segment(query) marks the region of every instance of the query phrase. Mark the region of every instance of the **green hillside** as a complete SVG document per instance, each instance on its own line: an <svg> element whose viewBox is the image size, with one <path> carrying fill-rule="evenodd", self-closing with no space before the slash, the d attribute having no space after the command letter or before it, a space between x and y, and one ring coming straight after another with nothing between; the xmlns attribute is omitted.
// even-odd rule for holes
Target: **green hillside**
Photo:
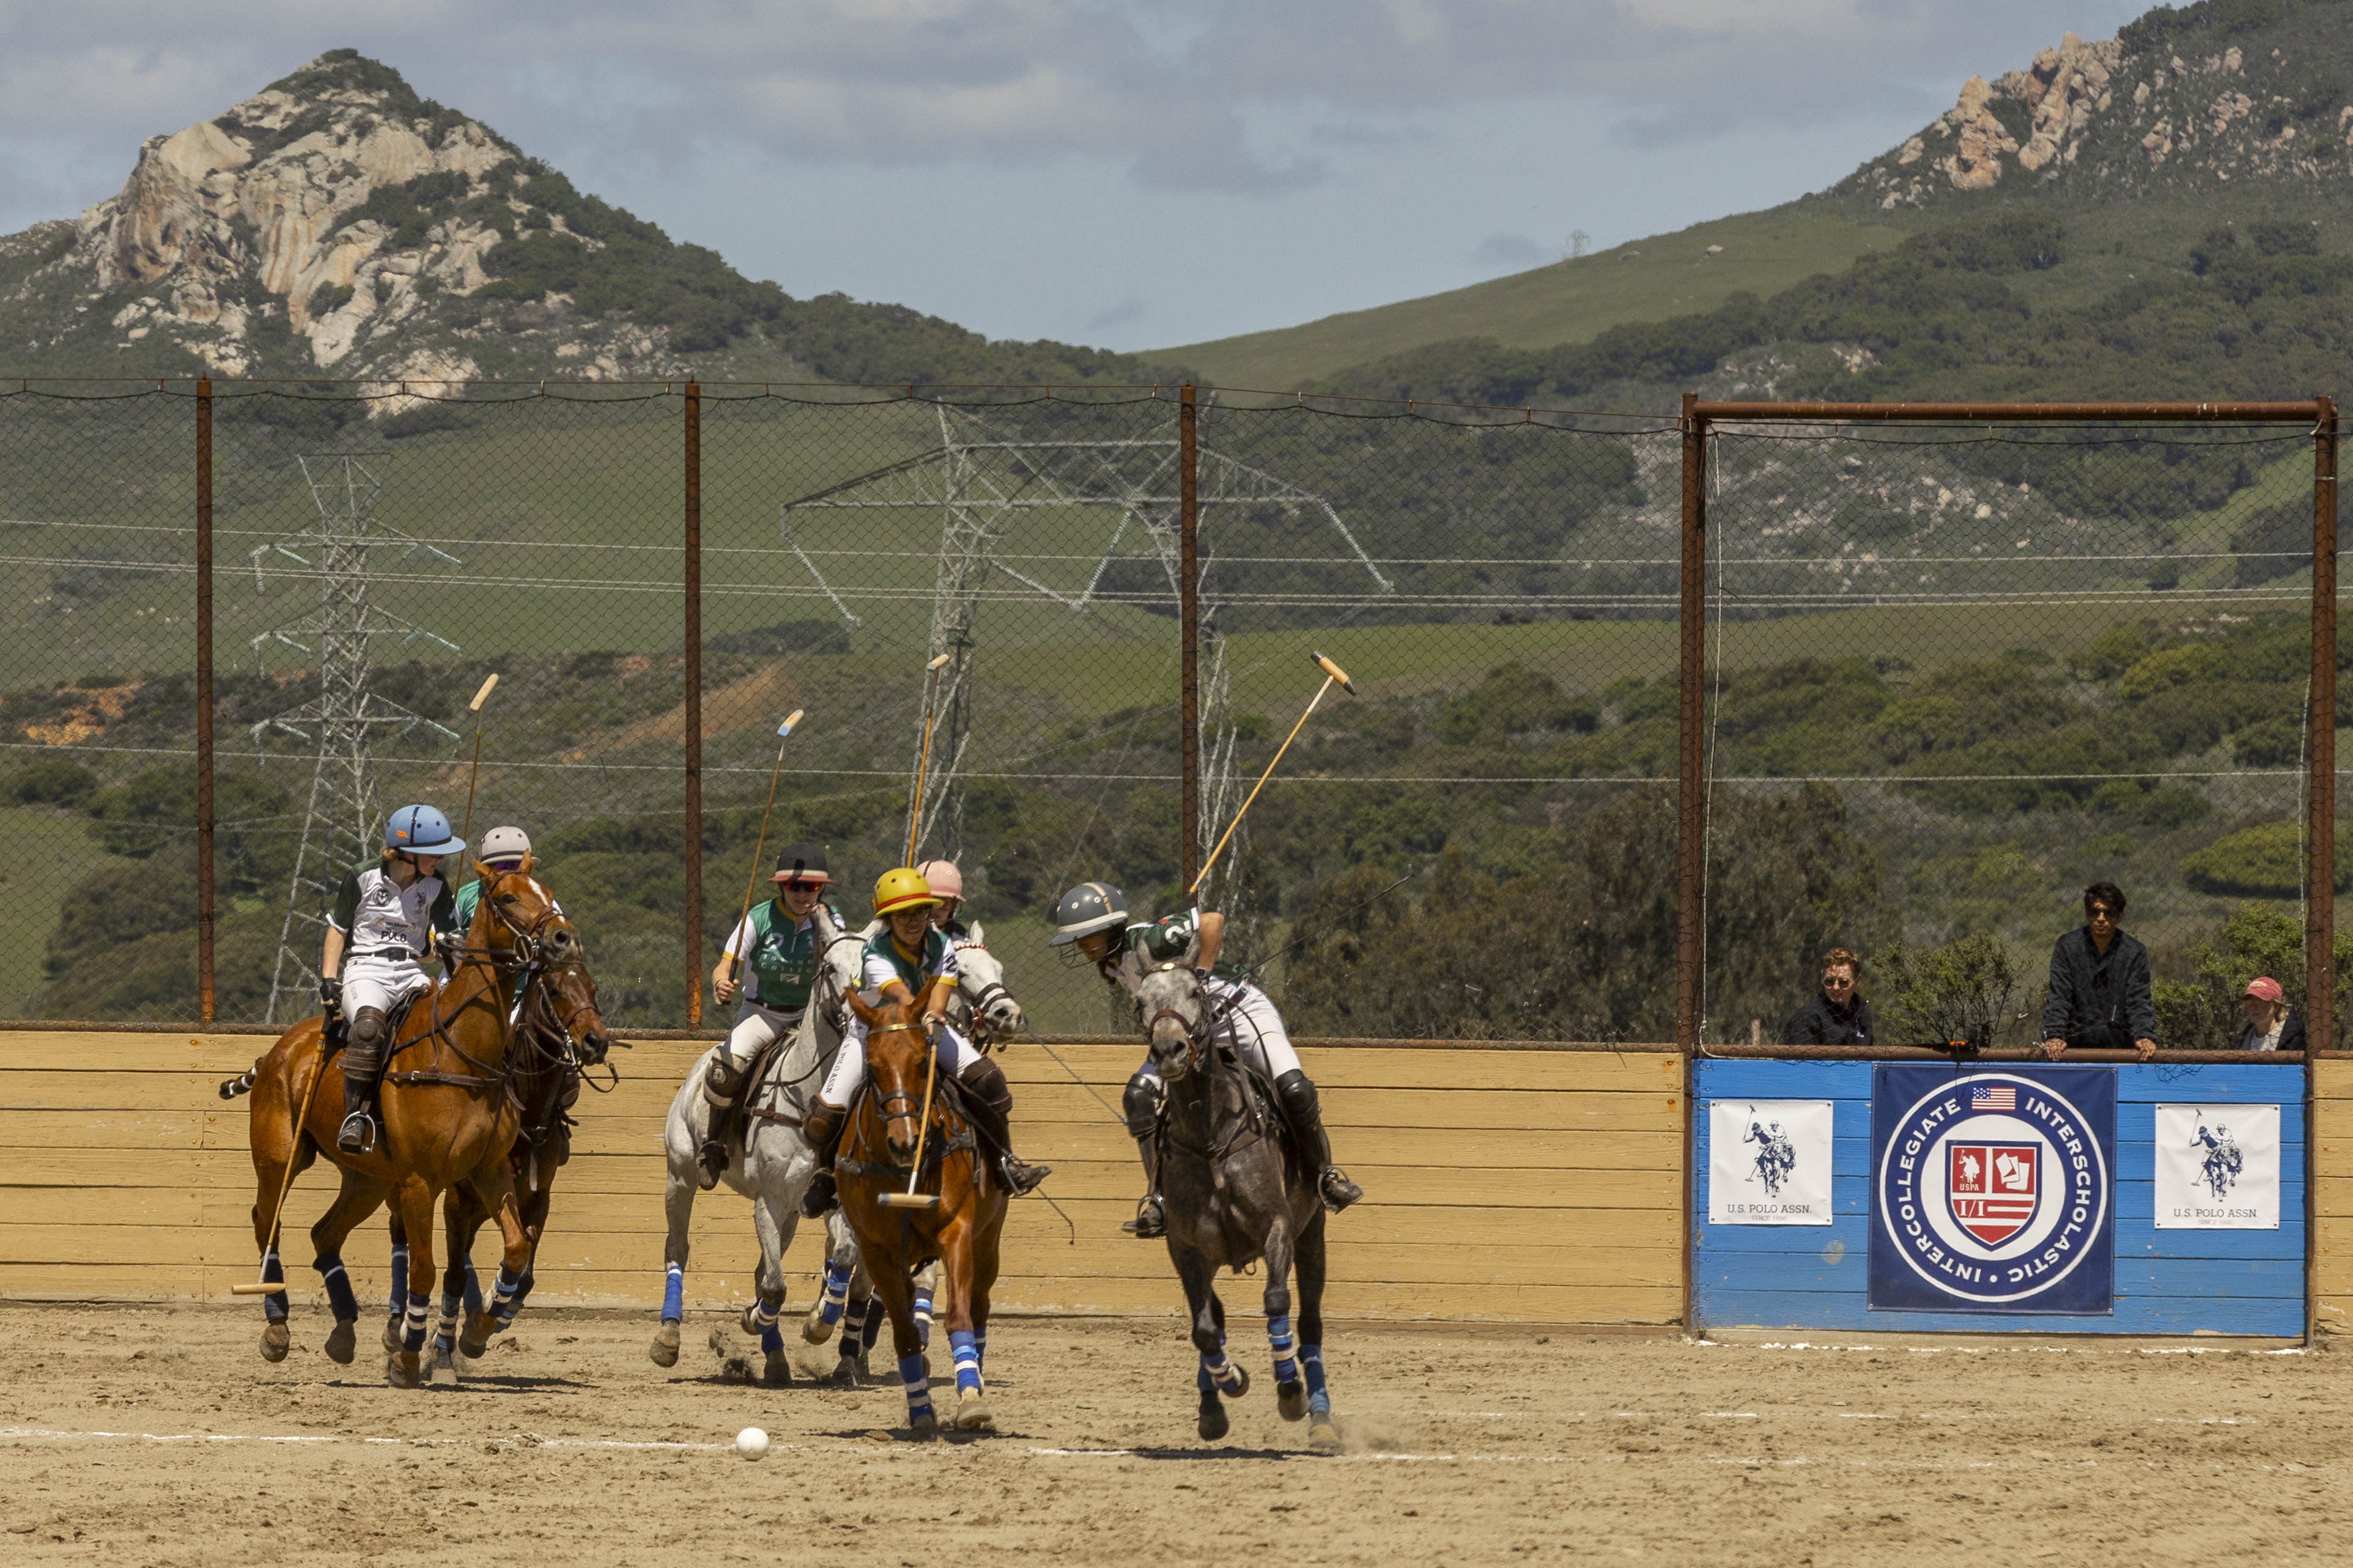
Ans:
<svg viewBox="0 0 2353 1568"><path fill-rule="evenodd" d="M1194 367L1204 377L1226 386L1288 390L1356 363L1450 339L1487 336L1513 347L1537 348L1588 340L1608 327L1714 308L1736 292L1772 293L1817 272L1841 270L1861 255L1885 249L1903 237L1900 227L1793 205L1715 220L1672 234L1637 240L1615 249L1424 298L1324 318L1303 325L1156 351L1154 355Z"/></svg>

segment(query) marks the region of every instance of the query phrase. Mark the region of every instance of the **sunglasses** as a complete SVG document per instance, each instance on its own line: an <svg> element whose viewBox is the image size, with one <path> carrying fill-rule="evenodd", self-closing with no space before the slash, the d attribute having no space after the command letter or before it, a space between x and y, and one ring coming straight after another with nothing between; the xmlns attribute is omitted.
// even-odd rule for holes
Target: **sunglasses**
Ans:
<svg viewBox="0 0 2353 1568"><path fill-rule="evenodd" d="M1856 983L1852 977L1836 978L1825 976L1821 984L1827 988L1850 988Z"/></svg>
<svg viewBox="0 0 2353 1568"><path fill-rule="evenodd" d="M2096 920L2115 920L2117 912L2105 906L2095 905L2089 911L2089 918Z"/></svg>

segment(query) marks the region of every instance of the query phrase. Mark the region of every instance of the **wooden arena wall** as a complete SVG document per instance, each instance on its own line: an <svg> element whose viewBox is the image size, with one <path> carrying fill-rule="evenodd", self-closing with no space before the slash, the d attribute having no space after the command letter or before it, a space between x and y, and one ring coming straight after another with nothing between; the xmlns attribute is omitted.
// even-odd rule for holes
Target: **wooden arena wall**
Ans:
<svg viewBox="0 0 2353 1568"><path fill-rule="evenodd" d="M2314 1116L2312 1289L2316 1331L2327 1335L2353 1332L2353 1060L2333 1052L2328 1058L2316 1058L2310 1065Z"/></svg>
<svg viewBox="0 0 2353 1568"><path fill-rule="evenodd" d="M1682 1313L1683 1102L1681 1058L1661 1052L1307 1047L1302 1057L1320 1086L1337 1155L1366 1190L1366 1201L1334 1224L1327 1311L1338 1317L1663 1324ZM270 1042L259 1036L0 1032L0 1297L217 1300L256 1269L246 1105L218 1099L216 1083L243 1070ZM1016 1204L997 1300L1006 1309L1082 1313L1173 1313L1182 1302L1164 1249L1121 1235L1141 1185L1134 1148L1114 1113L1138 1050L1134 1044L1056 1046L1085 1088L1032 1043L1019 1042L999 1057L1014 1084L1021 1151L1057 1168L1048 1188L1076 1225L1076 1242L1044 1202ZM533 1301L659 1308L662 1285L662 1122L672 1094L706 1045L676 1040L616 1053L624 1081L612 1095L586 1094L540 1261ZM746 1202L723 1189L698 1196L686 1299L696 1310L733 1306L749 1299L756 1254ZM297 1300L319 1300L305 1233L334 1190L323 1161L295 1181L284 1247ZM344 1258L364 1301L384 1301L389 1285L382 1217L356 1231ZM787 1258L793 1306L811 1300L822 1245L819 1228L805 1225ZM1258 1283L1228 1279L1225 1299L1254 1311Z"/></svg>

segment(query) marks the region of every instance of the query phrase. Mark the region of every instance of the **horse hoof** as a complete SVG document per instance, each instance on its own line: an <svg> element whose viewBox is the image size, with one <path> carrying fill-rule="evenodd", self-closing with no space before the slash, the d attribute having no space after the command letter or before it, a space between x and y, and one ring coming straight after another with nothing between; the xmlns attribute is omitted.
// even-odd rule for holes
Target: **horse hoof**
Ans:
<svg viewBox="0 0 2353 1568"><path fill-rule="evenodd" d="M428 1383L434 1386L455 1387L459 1384L459 1375L451 1352L447 1349L436 1349L428 1373Z"/></svg>
<svg viewBox="0 0 2353 1568"><path fill-rule="evenodd" d="M1309 1447L1314 1451L1326 1453L1338 1452L1342 1447L1341 1435L1328 1414L1318 1415L1311 1426L1309 1436Z"/></svg>
<svg viewBox="0 0 2353 1568"><path fill-rule="evenodd" d="M956 1429L968 1431L993 1429L993 1415L987 1407L985 1396L977 1389L961 1392L954 1419Z"/></svg>
<svg viewBox="0 0 2353 1568"><path fill-rule="evenodd" d="M499 1325L487 1313L470 1315L459 1339L458 1349L469 1359L479 1359L487 1353L490 1339L498 1330Z"/></svg>
<svg viewBox="0 0 2353 1568"><path fill-rule="evenodd" d="M911 1418L910 1428L912 1438L920 1441L926 1441L936 1437L940 1429L936 1413L928 1409L919 1415Z"/></svg>
<svg viewBox="0 0 2353 1568"><path fill-rule="evenodd" d="M681 1335L680 1322L665 1320L659 1326L649 1349L649 1355L654 1363L664 1368L674 1366L680 1356Z"/></svg>
<svg viewBox="0 0 2353 1568"><path fill-rule="evenodd" d="M858 1386L860 1381L859 1369L855 1358L845 1356L839 1359L829 1379L832 1385L838 1388L852 1388Z"/></svg>
<svg viewBox="0 0 2353 1568"><path fill-rule="evenodd" d="M837 1324L824 1321L821 1315L822 1302L805 1317L801 1329L802 1337L807 1343L813 1345L823 1344L832 1338Z"/></svg>
<svg viewBox="0 0 2353 1568"><path fill-rule="evenodd" d="M406 1389L414 1389L423 1385L419 1353L404 1349L387 1361L387 1382L391 1386Z"/></svg>
<svg viewBox="0 0 2353 1568"><path fill-rule="evenodd" d="M397 1355L404 1346L403 1319L396 1314L388 1319L382 1338L382 1348L389 1354Z"/></svg>
<svg viewBox="0 0 2353 1568"><path fill-rule="evenodd" d="M1210 1442L1223 1440L1229 1429L1229 1420L1221 1402L1213 1392L1201 1394L1198 1423L1198 1432L1201 1440Z"/></svg>
<svg viewBox="0 0 2353 1568"><path fill-rule="evenodd" d="M1294 1422L1306 1418L1309 1407L1307 1393L1302 1381L1280 1382L1276 1389L1278 1413L1284 1421Z"/></svg>
<svg viewBox="0 0 2353 1568"><path fill-rule="evenodd" d="M323 1349L328 1357L335 1363L348 1365L354 1361L356 1342L355 1321L338 1320L324 1342Z"/></svg>
<svg viewBox="0 0 2353 1568"><path fill-rule="evenodd" d="M786 1353L781 1349L766 1353L763 1373L763 1380L765 1384L777 1386L787 1385L792 1382L792 1373Z"/></svg>
<svg viewBox="0 0 2353 1568"><path fill-rule="evenodd" d="M259 1344L260 1353L265 1362L274 1363L282 1362L288 1354L290 1347L290 1331L285 1321L272 1321L266 1324Z"/></svg>

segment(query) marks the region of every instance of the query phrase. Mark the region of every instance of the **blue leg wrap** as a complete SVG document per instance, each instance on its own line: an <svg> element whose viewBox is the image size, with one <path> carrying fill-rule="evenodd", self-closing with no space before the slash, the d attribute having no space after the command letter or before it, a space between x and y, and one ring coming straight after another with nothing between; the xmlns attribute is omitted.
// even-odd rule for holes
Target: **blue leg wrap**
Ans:
<svg viewBox="0 0 2353 1568"><path fill-rule="evenodd" d="M457 1335L457 1321L463 1300L466 1279L464 1271L470 1264L463 1259L443 1273L441 1283L440 1312L434 1338L437 1350L454 1351Z"/></svg>
<svg viewBox="0 0 2353 1568"><path fill-rule="evenodd" d="M785 1344L780 1330L772 1321L762 1328L759 1342L764 1352L774 1353L781 1351Z"/></svg>
<svg viewBox="0 0 2353 1568"><path fill-rule="evenodd" d="M899 1358L899 1369L907 1400L911 1422L934 1415L928 1389L923 1356L918 1353Z"/></svg>
<svg viewBox="0 0 2353 1568"><path fill-rule="evenodd" d="M409 1258L409 1250L406 1243L393 1247L391 1258L391 1282L387 1315L396 1320L401 1318L406 1299Z"/></svg>
<svg viewBox="0 0 2353 1568"><path fill-rule="evenodd" d="M671 1264L667 1268L660 1321L667 1322L676 1322L682 1319L683 1268L679 1264Z"/></svg>
<svg viewBox="0 0 2353 1568"><path fill-rule="evenodd" d="M312 1266L321 1275L331 1303L332 1317L339 1322L355 1321L359 1314L357 1299L342 1259L332 1253L320 1256Z"/></svg>
<svg viewBox="0 0 2353 1568"><path fill-rule="evenodd" d="M285 1293L280 1290L263 1297L266 1319L271 1322L286 1321L289 1315L289 1301ZM264 1282L280 1283L284 1279L281 1262L276 1247L272 1246L264 1255L261 1276Z"/></svg>
<svg viewBox="0 0 2353 1568"><path fill-rule="evenodd" d="M840 1322L845 1310L847 1293L853 1271L849 1267L828 1261L825 1268L818 1314L819 1321L829 1325Z"/></svg>
<svg viewBox="0 0 2353 1568"><path fill-rule="evenodd" d="M404 1349L410 1353L421 1353L425 1344L429 1308L428 1297L424 1293L411 1291L408 1295L405 1314L404 1335Z"/></svg>
<svg viewBox="0 0 2353 1568"><path fill-rule="evenodd" d="M1309 1397L1309 1406L1312 1414L1328 1415L1332 1407L1326 1386L1323 1352L1321 1345L1302 1346L1299 1353Z"/></svg>
<svg viewBox="0 0 2353 1568"><path fill-rule="evenodd" d="M919 1337L919 1342L924 1349L928 1347L933 1323L934 1305L932 1295L919 1289L913 1296L913 1311Z"/></svg>
<svg viewBox="0 0 2353 1568"><path fill-rule="evenodd" d="M969 1331L951 1331L949 1336L959 1396L967 1389L976 1393L981 1389L980 1355L974 1333Z"/></svg>
<svg viewBox="0 0 2353 1568"><path fill-rule="evenodd" d="M535 1280L535 1263L526 1265L514 1296L514 1307L518 1311L525 1302L533 1287Z"/></svg>
<svg viewBox="0 0 2353 1568"><path fill-rule="evenodd" d="M503 1263L495 1279L495 1295L491 1313L500 1331L510 1326L519 1304L519 1293L522 1288L522 1278L510 1273Z"/></svg>
<svg viewBox="0 0 2353 1568"><path fill-rule="evenodd" d="M461 1262L464 1282L463 1303L468 1313L480 1312L483 1304L478 1279L471 1261L470 1258Z"/></svg>
<svg viewBox="0 0 2353 1568"><path fill-rule="evenodd" d="M1290 1317L1286 1314L1271 1316L1268 1319L1267 1331L1273 1361L1274 1376L1279 1384L1292 1384L1299 1381L1299 1372L1294 1354L1294 1342Z"/></svg>
<svg viewBox="0 0 2353 1568"><path fill-rule="evenodd" d="M754 1306L751 1312L751 1321L764 1335L777 1323L782 1310L781 1303L772 1309L762 1297Z"/></svg>
<svg viewBox="0 0 2353 1568"><path fill-rule="evenodd" d="M1213 1384L1219 1392L1229 1397L1240 1396L1245 1390L1244 1373L1240 1368L1230 1362L1222 1348L1223 1337L1221 1333L1219 1350L1214 1357L1207 1356L1202 1357L1201 1386L1205 1392Z"/></svg>

